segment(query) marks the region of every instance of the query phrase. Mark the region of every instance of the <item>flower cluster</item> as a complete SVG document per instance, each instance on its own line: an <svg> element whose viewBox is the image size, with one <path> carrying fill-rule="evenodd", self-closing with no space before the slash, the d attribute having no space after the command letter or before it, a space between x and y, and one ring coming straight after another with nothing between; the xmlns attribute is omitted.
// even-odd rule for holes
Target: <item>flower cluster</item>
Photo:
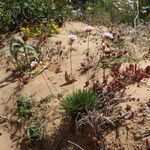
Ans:
<svg viewBox="0 0 150 150"><path fill-rule="evenodd" d="M85 32L92 32L94 29L95 28L91 26L87 26L84 28Z"/></svg>
<svg viewBox="0 0 150 150"><path fill-rule="evenodd" d="M108 32L104 32L106 33L103 33L102 37L105 39L109 39L112 40L114 38L112 33Z"/></svg>
<svg viewBox="0 0 150 150"><path fill-rule="evenodd" d="M77 40L77 36L73 34L69 35L68 37L70 41L70 44L73 44L74 41Z"/></svg>
<svg viewBox="0 0 150 150"><path fill-rule="evenodd" d="M30 30L27 26L26 28L24 27L19 29L22 31L29 32L30 32Z"/></svg>
<svg viewBox="0 0 150 150"><path fill-rule="evenodd" d="M53 23L51 23L53 24L49 23L45 26L44 24L40 24L39 26L35 27L25 27L27 28L24 27L20 28L20 30L27 34L31 37L37 37L43 35L43 33L47 33L47 29L49 29L48 35L50 36L51 35L59 32L60 30L58 25Z"/></svg>
<svg viewBox="0 0 150 150"><path fill-rule="evenodd" d="M60 31L59 26L58 25L53 23L54 24L49 24L50 29L51 27L50 33L52 33L52 34Z"/></svg>

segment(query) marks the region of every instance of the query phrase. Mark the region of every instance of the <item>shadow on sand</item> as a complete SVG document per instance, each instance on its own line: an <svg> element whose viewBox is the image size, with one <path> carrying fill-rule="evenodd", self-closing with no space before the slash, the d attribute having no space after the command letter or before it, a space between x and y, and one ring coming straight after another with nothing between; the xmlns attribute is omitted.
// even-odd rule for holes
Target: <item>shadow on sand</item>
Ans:
<svg viewBox="0 0 150 150"><path fill-rule="evenodd" d="M63 119L58 129L56 129L54 133L52 135L48 136L46 136L43 140L35 142L30 142L32 143L27 142L27 139L24 139L20 144L21 147L19 148L22 150L29 150L27 149L34 150L78 150L80 149L74 146L67 142L70 141L71 141L77 144L83 148L83 149L88 150L97 150L93 148L95 147L94 146L92 141L90 137L89 139L89 135L85 134L78 134L76 131L74 124ZM86 133L88 133L87 131Z"/></svg>

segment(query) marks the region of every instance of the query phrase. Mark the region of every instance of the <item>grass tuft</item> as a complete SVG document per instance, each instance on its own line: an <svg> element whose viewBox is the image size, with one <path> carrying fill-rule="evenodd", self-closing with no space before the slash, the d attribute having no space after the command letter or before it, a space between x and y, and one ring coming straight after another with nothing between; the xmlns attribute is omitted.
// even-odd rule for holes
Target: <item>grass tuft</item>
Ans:
<svg viewBox="0 0 150 150"><path fill-rule="evenodd" d="M91 90L77 90L79 91L75 91L71 94L66 97L64 101L61 102L60 107L61 109L65 111L65 115L67 116L74 117L79 113L83 113L91 109L94 105L96 101L96 99L97 97L95 92Z"/></svg>

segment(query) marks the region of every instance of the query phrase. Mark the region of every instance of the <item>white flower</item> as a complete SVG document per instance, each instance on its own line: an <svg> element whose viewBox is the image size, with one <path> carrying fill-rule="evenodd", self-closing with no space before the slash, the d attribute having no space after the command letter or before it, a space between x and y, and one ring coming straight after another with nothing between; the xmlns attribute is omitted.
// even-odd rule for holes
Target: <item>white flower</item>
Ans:
<svg viewBox="0 0 150 150"><path fill-rule="evenodd" d="M114 38L112 33L108 32L104 32L106 33L103 33L102 37L106 39L108 39L112 40Z"/></svg>
<svg viewBox="0 0 150 150"><path fill-rule="evenodd" d="M74 35L72 34L68 36L71 43L73 43L76 39L77 41L77 35Z"/></svg>
<svg viewBox="0 0 150 150"><path fill-rule="evenodd" d="M36 61L32 61L30 64L31 69L32 68L37 67L35 66L39 63Z"/></svg>
<svg viewBox="0 0 150 150"><path fill-rule="evenodd" d="M85 32L92 32L94 29L95 28L91 26L87 26L84 28Z"/></svg>

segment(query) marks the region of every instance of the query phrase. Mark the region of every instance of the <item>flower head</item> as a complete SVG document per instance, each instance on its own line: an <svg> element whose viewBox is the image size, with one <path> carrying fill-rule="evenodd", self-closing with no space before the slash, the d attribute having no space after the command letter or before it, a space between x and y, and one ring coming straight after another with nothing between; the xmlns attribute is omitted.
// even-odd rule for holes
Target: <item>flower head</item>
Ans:
<svg viewBox="0 0 150 150"><path fill-rule="evenodd" d="M36 61L32 61L30 64L30 65L31 68L35 68L37 66L38 62Z"/></svg>
<svg viewBox="0 0 150 150"><path fill-rule="evenodd" d="M24 28L19 29L22 31L23 31L27 30Z"/></svg>
<svg viewBox="0 0 150 150"><path fill-rule="evenodd" d="M54 30L58 29L58 25L57 25L53 23L52 26Z"/></svg>
<svg viewBox="0 0 150 150"><path fill-rule="evenodd" d="M104 32L106 33L103 33L102 37L105 39L109 39L112 40L114 38L112 33L108 32Z"/></svg>
<svg viewBox="0 0 150 150"><path fill-rule="evenodd" d="M84 32L92 32L94 29L94 27L90 26L86 26L84 30L86 31Z"/></svg>
<svg viewBox="0 0 150 150"><path fill-rule="evenodd" d="M55 32L53 28L50 32L53 34Z"/></svg>
<svg viewBox="0 0 150 150"><path fill-rule="evenodd" d="M72 34L68 36L71 44L76 40L77 40L77 36Z"/></svg>

